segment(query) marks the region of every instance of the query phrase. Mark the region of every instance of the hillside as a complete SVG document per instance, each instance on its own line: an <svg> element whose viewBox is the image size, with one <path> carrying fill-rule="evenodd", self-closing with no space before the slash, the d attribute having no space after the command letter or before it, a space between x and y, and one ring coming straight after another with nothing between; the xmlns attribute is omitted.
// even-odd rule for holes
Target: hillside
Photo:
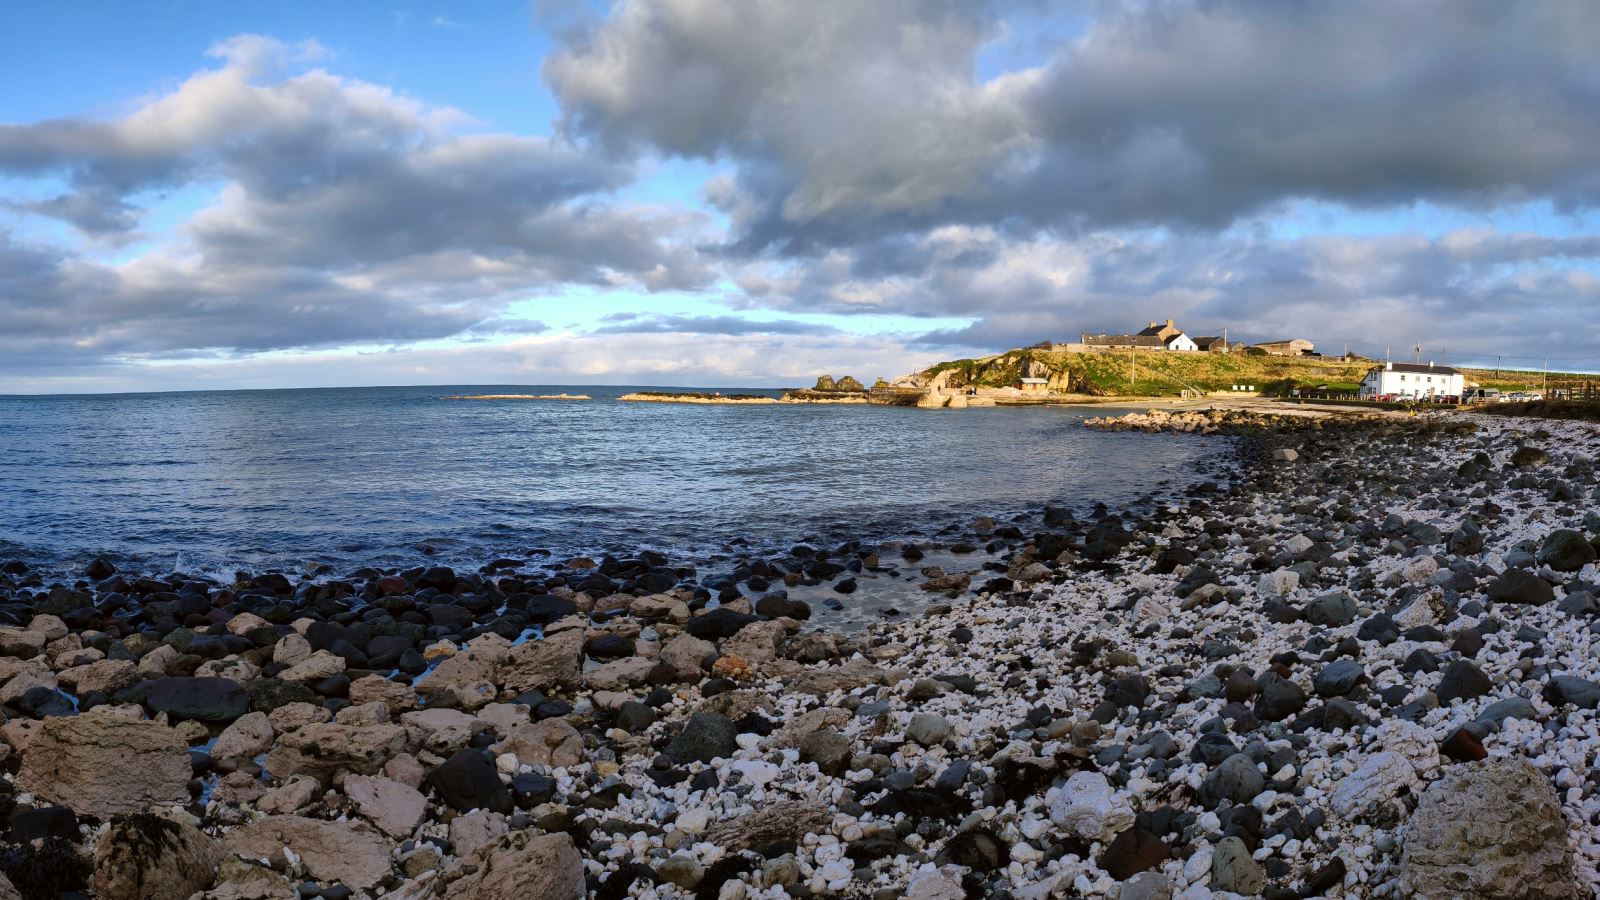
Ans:
<svg viewBox="0 0 1600 900"><path fill-rule="evenodd" d="M1227 391L1235 385L1251 385L1264 394L1284 394L1296 388L1355 392L1362 376L1375 362L1328 357L1292 358L1231 353L1227 354L1153 352L1073 352L1028 347L980 359L965 359L942 362L920 373L928 379L948 371L947 386L1005 387L1025 376L1047 378L1053 391L1103 396L1167 396L1179 394L1186 386L1208 391ZM1541 372L1464 369L1468 381L1503 390L1538 390L1545 382ZM1592 376L1550 375L1551 386L1561 381Z"/></svg>

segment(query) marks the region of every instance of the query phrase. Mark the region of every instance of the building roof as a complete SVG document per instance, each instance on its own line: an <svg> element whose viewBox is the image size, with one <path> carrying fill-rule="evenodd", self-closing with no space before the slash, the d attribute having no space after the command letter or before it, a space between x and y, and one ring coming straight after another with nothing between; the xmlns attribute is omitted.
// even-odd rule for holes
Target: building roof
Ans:
<svg viewBox="0 0 1600 900"><path fill-rule="evenodd" d="M1196 345L1204 349L1220 342L1225 345L1226 341L1220 336L1194 336L1190 338Z"/></svg>
<svg viewBox="0 0 1600 900"><path fill-rule="evenodd" d="M1374 366L1373 370L1398 372L1403 373L1454 375L1462 375L1460 371L1452 367L1438 365L1407 363L1395 362L1390 364Z"/></svg>
<svg viewBox="0 0 1600 900"><path fill-rule="evenodd" d="M1081 343L1092 346L1141 346L1158 347L1163 345L1162 341L1158 336L1139 334L1104 334L1094 335L1083 333Z"/></svg>
<svg viewBox="0 0 1600 900"><path fill-rule="evenodd" d="M1049 379L1039 378L1029 378L1025 377L1020 379L1021 383L1028 384L1047 384Z"/></svg>

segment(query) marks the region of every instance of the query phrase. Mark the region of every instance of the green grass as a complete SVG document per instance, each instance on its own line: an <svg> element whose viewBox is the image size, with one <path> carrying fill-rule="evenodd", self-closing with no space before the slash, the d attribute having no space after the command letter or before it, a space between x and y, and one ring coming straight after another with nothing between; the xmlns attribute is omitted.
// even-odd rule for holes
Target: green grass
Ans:
<svg viewBox="0 0 1600 900"><path fill-rule="evenodd" d="M930 377L946 371L952 372L950 386L1002 387L1014 385L1028 363L1033 363L1065 378L1069 391L1094 395L1139 396L1174 396L1189 386L1209 391L1229 391L1233 385L1254 385L1259 392L1271 395L1289 394L1295 389L1353 393L1374 361L1316 357L1294 358L1243 354L1172 353L1157 351L1087 352L1083 353L1027 348L980 359L961 359L939 363L924 372ZM1537 372L1465 369L1467 380L1506 391L1539 389L1547 377Z"/></svg>

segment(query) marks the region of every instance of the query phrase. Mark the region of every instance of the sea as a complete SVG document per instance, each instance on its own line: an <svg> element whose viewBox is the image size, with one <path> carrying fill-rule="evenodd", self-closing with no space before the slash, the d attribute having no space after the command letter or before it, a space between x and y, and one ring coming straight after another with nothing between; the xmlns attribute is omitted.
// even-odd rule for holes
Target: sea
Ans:
<svg viewBox="0 0 1600 900"><path fill-rule="evenodd" d="M474 385L0 397L0 557L72 573L102 554L127 571L199 573L345 571L364 566L477 565L499 558L623 555L649 548L692 563L796 544L925 537L983 516L1026 519L1053 503L1086 514L1098 504L1129 510L1166 501L1197 480L1219 478L1224 447L1217 439L1108 432L1084 428L1084 418L1109 412L1101 406L936 410L853 405L691 405L617 402L627 391L677 388ZM588 393L588 401L464 400L462 394ZM722 388L723 393L780 393Z"/></svg>

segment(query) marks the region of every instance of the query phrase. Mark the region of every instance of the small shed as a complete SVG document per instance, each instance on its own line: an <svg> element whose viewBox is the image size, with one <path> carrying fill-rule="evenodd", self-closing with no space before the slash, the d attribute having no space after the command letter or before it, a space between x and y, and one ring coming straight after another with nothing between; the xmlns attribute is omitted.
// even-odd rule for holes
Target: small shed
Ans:
<svg viewBox="0 0 1600 900"><path fill-rule="evenodd" d="M1019 380L1018 388L1024 393L1048 393L1048 380L1043 378L1034 378L1024 377Z"/></svg>

